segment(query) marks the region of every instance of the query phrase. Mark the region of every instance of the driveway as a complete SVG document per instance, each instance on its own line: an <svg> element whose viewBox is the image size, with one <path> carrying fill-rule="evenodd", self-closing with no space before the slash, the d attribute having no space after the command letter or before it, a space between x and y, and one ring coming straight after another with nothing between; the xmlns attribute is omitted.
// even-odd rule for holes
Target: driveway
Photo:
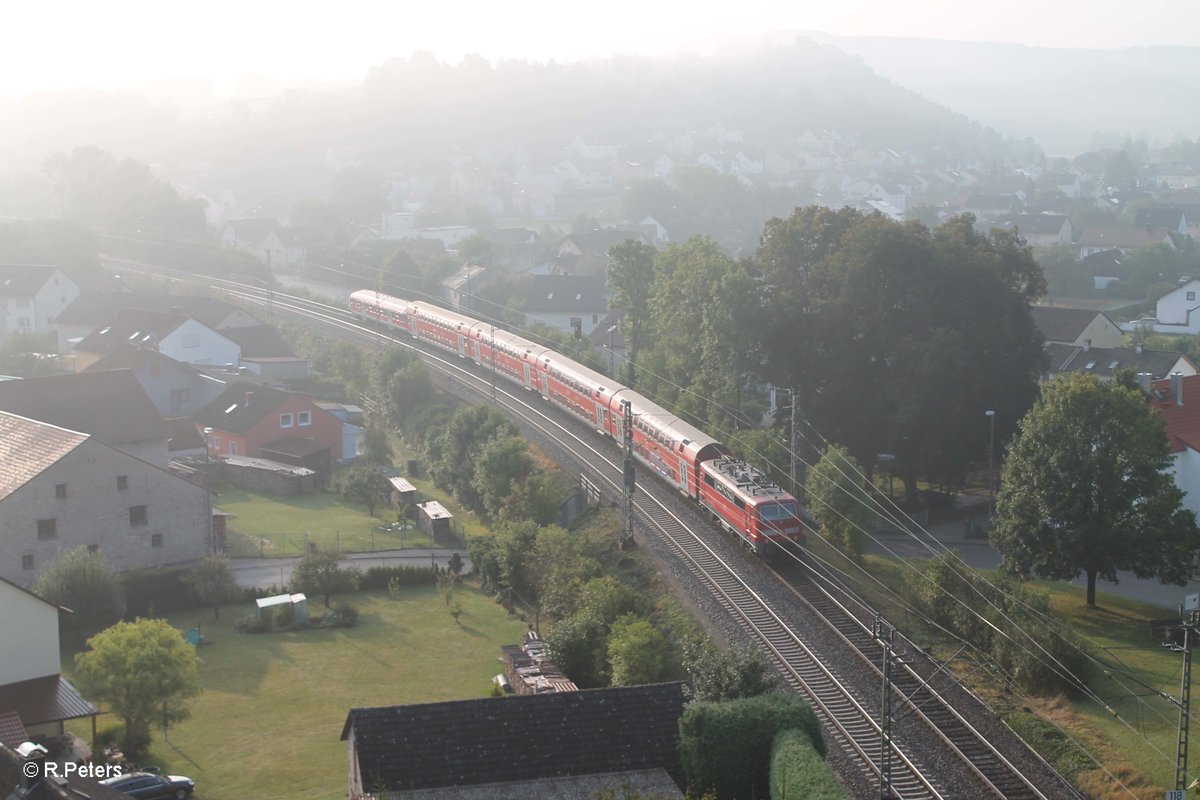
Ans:
<svg viewBox="0 0 1200 800"><path fill-rule="evenodd" d="M365 570L375 566L429 566L432 562L444 568L453 553L458 552L463 561L463 574L469 572L472 567L464 552L440 548L413 548L347 555L341 562L342 567ZM290 579L292 570L300 556L276 558L243 558L229 559L230 569L239 585L257 588L284 587Z"/></svg>

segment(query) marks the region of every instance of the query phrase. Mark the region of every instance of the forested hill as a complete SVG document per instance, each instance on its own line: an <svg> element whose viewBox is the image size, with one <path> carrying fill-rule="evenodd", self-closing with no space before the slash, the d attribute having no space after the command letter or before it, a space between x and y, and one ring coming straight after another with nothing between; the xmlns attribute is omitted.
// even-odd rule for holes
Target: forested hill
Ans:
<svg viewBox="0 0 1200 800"><path fill-rule="evenodd" d="M1195 82L1200 70L1200 47L1144 47L1109 50L1028 47L1023 45L888 37L841 37L807 32L803 34L857 56L879 74L1017 139L1032 136L1051 155L1073 155L1105 143L1092 141L1094 132L1148 139L1150 144L1168 144L1180 135L1194 139L1200 129L1200 113Z"/></svg>
<svg viewBox="0 0 1200 800"><path fill-rule="evenodd" d="M745 147L769 148L806 130L833 130L871 148L890 147L924 157L941 152L940 161L967 159L1005 160L1001 136L874 73L857 58L802 37L786 45L765 46L727 57L685 57L671 60L622 57L579 64L502 62L494 66L471 56L456 65L440 64L426 53L392 60L371 70L361 86L317 91L293 90L275 99L213 101L203 123L173 106L151 103L134 94L79 90L60 94L44 93L18 101L0 101L0 167L29 168L51 152L88 144L151 163L203 160L224 167L251 158L259 171L272 162L285 173L299 162L320 159L328 147L351 147L379 168L405 168L397 159L419 160L445 156L448 147L523 146L534 152L560 149L578 135L591 142L625 145L648 141L654 134L706 129L716 122L745 133Z"/></svg>

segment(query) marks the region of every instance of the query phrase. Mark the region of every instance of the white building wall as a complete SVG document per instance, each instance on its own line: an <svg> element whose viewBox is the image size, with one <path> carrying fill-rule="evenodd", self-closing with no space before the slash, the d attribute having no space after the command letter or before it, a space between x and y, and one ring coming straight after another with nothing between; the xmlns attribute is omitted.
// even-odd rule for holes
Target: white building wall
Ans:
<svg viewBox="0 0 1200 800"><path fill-rule="evenodd" d="M4 643L4 657L0 659L0 685L42 677L60 673L58 609L9 584L0 582L0 642ZM21 646L12 646L16 642Z"/></svg>
<svg viewBox="0 0 1200 800"><path fill-rule="evenodd" d="M120 571L188 562L204 557L209 551L211 535L211 507L208 489L90 438L34 479L0 502L0 575L20 585L30 587L49 562L60 553L81 546L96 546L111 566ZM39 539L38 520L55 519L54 537ZM131 524L131 507L146 506L146 524ZM66 498L56 497L56 485L66 483ZM126 476L125 488L120 488L119 476ZM32 568L22 560L32 556Z"/></svg>
<svg viewBox="0 0 1200 800"><path fill-rule="evenodd" d="M1184 508L1193 511L1200 518L1200 453L1188 448L1174 456L1173 472L1176 485L1185 493L1182 504Z"/></svg>
<svg viewBox="0 0 1200 800"><path fill-rule="evenodd" d="M178 361L191 364L212 365L240 364L240 346L195 319L188 319L175 330L166 336L158 345L159 352Z"/></svg>

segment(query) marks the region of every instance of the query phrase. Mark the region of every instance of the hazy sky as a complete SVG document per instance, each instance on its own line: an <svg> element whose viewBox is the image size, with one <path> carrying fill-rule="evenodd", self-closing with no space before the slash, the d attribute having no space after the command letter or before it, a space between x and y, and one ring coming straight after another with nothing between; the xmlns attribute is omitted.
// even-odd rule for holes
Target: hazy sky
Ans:
<svg viewBox="0 0 1200 800"><path fill-rule="evenodd" d="M1113 48L1142 45L1200 45L1200 7L1195 0L1010 0L994 3L954 0L745 0L719 3L708 0L518 0L507 4L496 0L256 0L189 2L178 0L15 0L5 3L0 39L0 95L21 96L37 89L87 85L114 87L178 77L206 77L220 94L228 92L238 77L254 73L280 81L362 79L371 66L422 48L454 63L470 51L487 57L570 60L620 52L667 54L683 49L705 52L729 37L749 39L777 30L815 30L844 35L887 35L1012 42L1042 46Z"/></svg>

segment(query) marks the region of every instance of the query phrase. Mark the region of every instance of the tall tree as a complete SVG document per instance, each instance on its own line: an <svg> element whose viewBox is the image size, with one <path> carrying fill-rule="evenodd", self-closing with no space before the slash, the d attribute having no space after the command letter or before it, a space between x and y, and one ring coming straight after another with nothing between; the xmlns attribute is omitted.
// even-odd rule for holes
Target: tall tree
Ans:
<svg viewBox="0 0 1200 800"><path fill-rule="evenodd" d="M180 631L162 619L138 619L132 622L121 622L88 639L88 650L76 656L76 674L82 690L89 698L105 703L124 724L124 751L128 757L136 757L147 752L152 725L160 720L164 723L185 718L188 712L182 702L199 694L198 659L194 647L186 642Z"/></svg>
<svg viewBox="0 0 1200 800"><path fill-rule="evenodd" d="M1094 608L1096 578L1117 582L1117 571L1129 571L1137 576L1182 585L1196 573L1200 536L1194 513L1181 507L1183 492L1173 483L1171 455L1162 420L1138 390L1115 382L1104 383L1091 375L1073 373L1045 384L1040 398L1024 419L1004 465L991 541L1003 557L1004 568L1016 574L1068 580L1083 572L1087 580L1087 605Z"/></svg>
<svg viewBox="0 0 1200 800"><path fill-rule="evenodd" d="M621 322L621 331L625 341L626 360L625 379L626 386L633 387L636 381L636 367L642 342L649 332L650 320L650 299L655 280L655 258L657 251L648 243L633 239L629 239L610 248L608 253L607 284L613 292L611 306L625 310L625 315Z"/></svg>
<svg viewBox="0 0 1200 800"><path fill-rule="evenodd" d="M75 612L67 617L68 626L93 631L115 622L125 613L126 601L124 589L119 577L99 552L91 553L82 545L60 555L49 563L34 585L34 591L47 600Z"/></svg>
<svg viewBox="0 0 1200 800"><path fill-rule="evenodd" d="M333 549L307 552L294 567L290 585L292 591L323 595L325 608L330 608L330 597L333 593L353 591L358 582L359 574L356 570L342 568L340 564L343 554Z"/></svg>
<svg viewBox="0 0 1200 800"><path fill-rule="evenodd" d="M763 378L798 389L804 418L828 438L842 443L870 475L878 452L896 453L909 498L915 501L917 475L955 482L987 446L984 410L996 410L999 423L1010 426L1032 403L1042 351L1028 308L1031 300L1044 294L1044 279L1028 248L1007 230L979 235L969 214L951 219L932 232L918 223L897 224L879 215L805 207L787 219L768 222L756 260L761 275Z"/></svg>
<svg viewBox="0 0 1200 800"><path fill-rule="evenodd" d="M219 621L220 605L235 601L241 594L241 590L229 568L229 561L225 556L216 555L200 560L182 578L200 602L213 607L215 621Z"/></svg>
<svg viewBox="0 0 1200 800"><path fill-rule="evenodd" d="M820 534L835 547L855 560L862 555L864 534L875 516L871 500L863 486L864 480L861 468L845 448L830 444L823 453L820 460L808 474L805 487L811 505L820 521Z"/></svg>

